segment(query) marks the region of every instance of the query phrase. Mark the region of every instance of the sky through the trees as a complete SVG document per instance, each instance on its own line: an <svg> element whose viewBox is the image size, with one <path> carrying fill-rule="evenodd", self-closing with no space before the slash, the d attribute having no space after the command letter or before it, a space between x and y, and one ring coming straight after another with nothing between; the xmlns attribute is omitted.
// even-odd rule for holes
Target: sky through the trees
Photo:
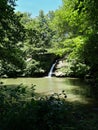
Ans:
<svg viewBox="0 0 98 130"><path fill-rule="evenodd" d="M31 13L33 17L39 16L38 15L40 10L42 10L46 13L48 13L48 11L50 11L55 10L59 8L60 5L61 7L62 1L63 0L24 0L26 1L22 0L19 0L15 3L17 4L16 9L16 11L27 12Z"/></svg>

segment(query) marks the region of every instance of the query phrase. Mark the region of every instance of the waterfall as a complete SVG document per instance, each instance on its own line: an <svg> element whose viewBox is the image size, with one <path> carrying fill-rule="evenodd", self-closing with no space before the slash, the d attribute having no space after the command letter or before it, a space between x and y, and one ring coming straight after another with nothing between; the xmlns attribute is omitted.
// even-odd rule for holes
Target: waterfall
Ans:
<svg viewBox="0 0 98 130"><path fill-rule="evenodd" d="M48 77L51 77L53 72L53 70L57 62L57 60L51 67L49 73L48 72Z"/></svg>

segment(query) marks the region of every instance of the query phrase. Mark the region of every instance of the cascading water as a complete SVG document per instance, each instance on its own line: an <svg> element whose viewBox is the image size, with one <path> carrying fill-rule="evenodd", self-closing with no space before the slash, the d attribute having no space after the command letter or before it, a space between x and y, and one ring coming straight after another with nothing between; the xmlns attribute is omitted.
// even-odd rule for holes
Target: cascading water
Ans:
<svg viewBox="0 0 98 130"><path fill-rule="evenodd" d="M53 71L54 68L57 62L57 60L51 67L49 73L48 72L48 77L52 77Z"/></svg>

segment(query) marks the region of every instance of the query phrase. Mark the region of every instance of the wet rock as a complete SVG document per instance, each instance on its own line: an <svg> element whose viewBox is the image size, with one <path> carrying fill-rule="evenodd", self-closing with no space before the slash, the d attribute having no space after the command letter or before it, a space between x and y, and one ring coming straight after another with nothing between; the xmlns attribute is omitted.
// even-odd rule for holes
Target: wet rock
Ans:
<svg viewBox="0 0 98 130"><path fill-rule="evenodd" d="M66 67L66 62L65 61L61 59L62 60L59 60L57 64L55 69L54 76L59 77L64 77L65 75L66 74L62 71L63 70L61 69Z"/></svg>

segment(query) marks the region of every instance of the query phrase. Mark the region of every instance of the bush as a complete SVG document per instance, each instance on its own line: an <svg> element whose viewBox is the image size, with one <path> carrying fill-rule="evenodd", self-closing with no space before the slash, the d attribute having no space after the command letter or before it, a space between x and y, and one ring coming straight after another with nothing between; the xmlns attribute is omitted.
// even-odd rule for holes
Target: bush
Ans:
<svg viewBox="0 0 98 130"><path fill-rule="evenodd" d="M10 87L6 86L4 86L1 82L0 87L0 124L0 128L6 130L9 128L11 130L27 130L27 129L31 130L35 129L38 130L42 129L44 130L49 129L53 130L58 129L62 129L67 124L64 124L65 120L67 121L69 117L68 111L68 107L67 109L66 106L64 99L60 99L60 95L62 98L62 95L66 98L67 97L63 90L62 94L56 94L50 96L42 97L38 99L36 97L34 93L34 84L31 88L25 87L22 85Z"/></svg>
<svg viewBox="0 0 98 130"><path fill-rule="evenodd" d="M22 85L16 86L4 86L1 82L0 87L0 129L3 130L49 130L80 130L85 129L90 130L94 128L94 130L97 130L98 127L95 124L96 121L98 121L97 118L98 119L96 114L92 117L87 108L85 112L85 109L81 105L76 103L76 106L75 106L71 103L68 102L64 99L67 97L65 91L61 91L63 92L59 94L56 93L52 95L48 96L41 97L36 96L36 94L34 91L34 85L31 86L33 87L26 87L21 84ZM92 122L88 125L87 123L90 122L90 121ZM88 115L89 112L89 117Z"/></svg>

